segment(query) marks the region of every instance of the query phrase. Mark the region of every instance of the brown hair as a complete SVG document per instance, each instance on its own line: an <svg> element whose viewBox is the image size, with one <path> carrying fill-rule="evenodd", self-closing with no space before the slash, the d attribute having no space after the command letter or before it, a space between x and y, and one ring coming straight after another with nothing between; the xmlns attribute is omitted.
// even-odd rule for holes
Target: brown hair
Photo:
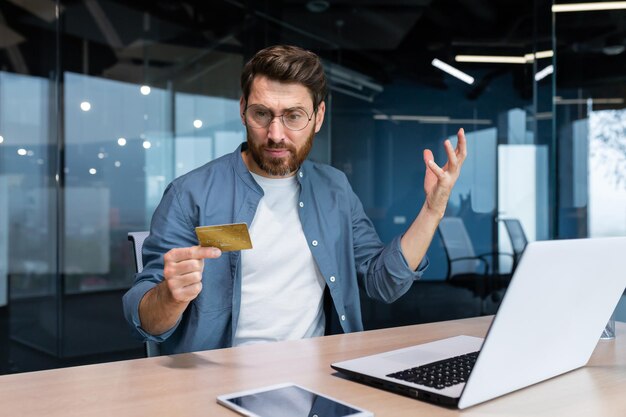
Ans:
<svg viewBox="0 0 626 417"><path fill-rule="evenodd" d="M327 92L326 77L319 57L314 53L295 46L283 45L276 45L258 51L244 66L241 77L241 86L244 98L247 102L254 77L258 75L265 76L272 80L290 83L299 83L303 85L309 90L313 103L313 108L315 112L323 100Z"/></svg>

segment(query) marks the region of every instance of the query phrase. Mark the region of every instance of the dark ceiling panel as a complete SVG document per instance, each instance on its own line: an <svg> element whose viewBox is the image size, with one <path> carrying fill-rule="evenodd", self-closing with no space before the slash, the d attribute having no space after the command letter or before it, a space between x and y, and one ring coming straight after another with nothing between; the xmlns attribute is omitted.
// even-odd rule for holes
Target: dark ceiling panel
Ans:
<svg viewBox="0 0 626 417"><path fill-rule="evenodd" d="M456 54L519 55L552 48L552 17L550 0L283 0L184 0L61 0L62 10L61 22L64 68L99 75L120 76L140 73L145 59L162 74L185 73L206 62L211 53L233 53L245 59L259 47L280 42L295 43L318 52L325 59L358 71L383 83L399 77L404 77L439 88L445 88L444 76L429 63L436 57L482 79L487 74L513 73L519 79L529 78L529 69L514 65L454 64ZM562 83L600 83L604 80L623 79L626 72L626 11L618 10L609 12L556 14L557 51L565 63L584 62L585 80L570 79L570 73L561 66L558 79ZM42 62L41 40L45 38L50 46L55 38L56 22L43 19L39 9L30 10L18 0L0 2L0 14L4 19L2 30L8 42L0 43L0 68L15 70L15 56L23 57L22 71L45 76L49 74L49 66ZM113 71L112 68L136 68L132 71Z"/></svg>

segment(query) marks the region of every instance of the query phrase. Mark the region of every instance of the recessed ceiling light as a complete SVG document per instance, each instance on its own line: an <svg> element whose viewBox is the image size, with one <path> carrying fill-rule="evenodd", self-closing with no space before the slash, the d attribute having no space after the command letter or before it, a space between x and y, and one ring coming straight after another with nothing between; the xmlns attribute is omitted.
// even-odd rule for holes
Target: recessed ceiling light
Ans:
<svg viewBox="0 0 626 417"><path fill-rule="evenodd" d="M200 128L204 125L203 124L202 120L198 119L197 119L193 121L193 125L194 127L199 129Z"/></svg>
<svg viewBox="0 0 626 417"><path fill-rule="evenodd" d="M142 95L149 95L151 91L151 89L150 87L146 85L142 85L140 88L140 91Z"/></svg>
<svg viewBox="0 0 626 417"><path fill-rule="evenodd" d="M91 109L91 105L88 101L84 101L80 103L80 109L86 112L90 110Z"/></svg>
<svg viewBox="0 0 626 417"><path fill-rule="evenodd" d="M117 142L119 146L125 146L127 142L127 140L123 137L119 137L121 138L118 138Z"/></svg>

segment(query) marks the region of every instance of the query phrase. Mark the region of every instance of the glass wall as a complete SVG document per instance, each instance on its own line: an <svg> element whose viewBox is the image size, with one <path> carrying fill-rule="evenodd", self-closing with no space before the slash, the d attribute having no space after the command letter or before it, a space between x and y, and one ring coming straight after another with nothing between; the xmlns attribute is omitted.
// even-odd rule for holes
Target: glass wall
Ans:
<svg viewBox="0 0 626 417"><path fill-rule="evenodd" d="M463 126L469 142L469 155L445 216L460 219L475 254L486 254L490 270L506 275L513 269L512 242L503 220L518 219L528 240L624 233L624 155L621 73L624 54L609 40L623 32L623 12L600 12L591 19L579 14L552 15L550 0L461 2L449 0L357 1L188 1L150 2L109 0L57 1L43 2L0 2L0 308L8 311L9 332L0 359L9 373L143 356L142 344L133 338L122 316L121 297L133 280L134 264L126 233L148 229L153 212L167 184L174 178L233 150L246 138L239 114L239 75L244 62L259 48L278 43L297 44L321 55L330 83L325 124L317 137L310 157L344 171L385 243L406 230L423 205L424 148L432 149L437 162L445 162L444 138L456 142L456 132ZM451 270L444 241L437 234L429 249L430 269L408 294L390 306L363 299L364 325L370 329L494 313L498 300L487 305L471 291L447 285ZM471 84L443 71L437 62L451 65L473 79Z"/></svg>
<svg viewBox="0 0 626 417"><path fill-rule="evenodd" d="M556 81L554 98L556 119L555 137L558 142L558 152L555 156L558 172L559 183L558 194L557 237L605 237L626 235L626 139L625 108L626 91L624 81L626 77L626 9L608 10L564 12L554 13ZM626 302L623 297L616 311L616 318L623 321L626 317Z"/></svg>
<svg viewBox="0 0 626 417"><path fill-rule="evenodd" d="M555 13L555 34L557 70L555 104L557 119L556 131L559 143L558 161L560 182L558 235L562 237L591 236L623 236L626 232L626 186L624 181L626 172L626 139L624 127L625 88L624 83L626 10L605 10L603 11Z"/></svg>

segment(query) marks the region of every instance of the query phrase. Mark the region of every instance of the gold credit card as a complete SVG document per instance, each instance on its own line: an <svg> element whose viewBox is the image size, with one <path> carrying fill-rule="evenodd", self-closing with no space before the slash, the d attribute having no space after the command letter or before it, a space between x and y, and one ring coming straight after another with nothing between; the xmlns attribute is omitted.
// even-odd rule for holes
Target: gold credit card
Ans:
<svg viewBox="0 0 626 417"><path fill-rule="evenodd" d="M237 223L235 224L228 224L209 226L200 226L195 229L200 245L204 247L214 247L219 248L222 252L249 249L253 248L249 234L248 228L246 223Z"/></svg>

